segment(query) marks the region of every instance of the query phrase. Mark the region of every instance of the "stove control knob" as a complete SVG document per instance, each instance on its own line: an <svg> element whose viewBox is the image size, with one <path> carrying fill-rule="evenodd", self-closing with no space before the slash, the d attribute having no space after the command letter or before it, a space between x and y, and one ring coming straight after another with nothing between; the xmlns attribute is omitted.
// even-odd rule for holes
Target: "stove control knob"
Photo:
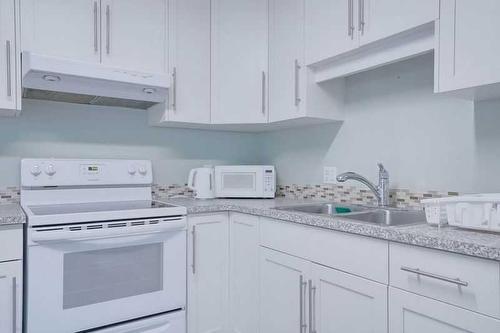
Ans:
<svg viewBox="0 0 500 333"><path fill-rule="evenodd" d="M40 175L41 174L41 170L39 166L38 165L34 165L31 169L31 174L36 177Z"/></svg>
<svg viewBox="0 0 500 333"><path fill-rule="evenodd" d="M50 164L46 167L45 172L46 174L50 176L53 176L56 172L56 170L53 164Z"/></svg>
<svg viewBox="0 0 500 333"><path fill-rule="evenodd" d="M134 175L136 173L136 169L135 166L131 166L133 165L129 166L128 171L128 172L130 175Z"/></svg>
<svg viewBox="0 0 500 333"><path fill-rule="evenodd" d="M141 166L140 168L139 166L139 173L142 175L146 175L147 173L147 169L145 167Z"/></svg>

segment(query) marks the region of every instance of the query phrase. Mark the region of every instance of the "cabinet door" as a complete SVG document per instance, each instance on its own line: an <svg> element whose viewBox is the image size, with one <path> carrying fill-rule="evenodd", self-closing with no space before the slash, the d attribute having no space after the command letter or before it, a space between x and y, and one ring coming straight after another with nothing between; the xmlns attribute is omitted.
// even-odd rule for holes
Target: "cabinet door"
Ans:
<svg viewBox="0 0 500 333"><path fill-rule="evenodd" d="M360 44L363 45L388 37L433 21L438 17L438 0L409 0L405 1L397 0L357 0L359 8L358 11L358 23L357 28L360 34Z"/></svg>
<svg viewBox="0 0 500 333"><path fill-rule="evenodd" d="M266 123L268 119L267 101L268 83L268 0L212 0L212 122L217 124L238 123Z"/></svg>
<svg viewBox="0 0 500 333"><path fill-rule="evenodd" d="M230 218L230 303L229 311L230 325L229 331L235 333L254 333L259 331L259 244L259 217L245 214L231 213Z"/></svg>
<svg viewBox="0 0 500 333"><path fill-rule="evenodd" d="M22 36L22 50L44 55L67 58L78 61L93 62L100 62L100 0L26 0L22 0L21 4Z"/></svg>
<svg viewBox="0 0 500 333"><path fill-rule="evenodd" d="M270 0L270 15L269 74L269 120L272 122L295 118L303 115L301 108L304 90L305 76L304 51L304 0Z"/></svg>
<svg viewBox="0 0 500 333"><path fill-rule="evenodd" d="M437 301L393 288L390 288L389 305L389 333L420 333L424 332L441 333L495 333L500 332L500 321L487 316L482 315Z"/></svg>
<svg viewBox="0 0 500 333"><path fill-rule="evenodd" d="M359 40L356 28L357 18L357 0L305 0L306 22L306 58L307 64L315 63L338 55L354 49L359 46Z"/></svg>
<svg viewBox="0 0 500 333"><path fill-rule="evenodd" d="M229 240L228 213L189 217L188 262L188 333L214 333L227 331L229 271Z"/></svg>
<svg viewBox="0 0 500 333"><path fill-rule="evenodd" d="M16 75L17 71L16 64L16 36L15 29L16 25L15 14L15 0L0 0L0 83L0 109L10 110L15 110L17 105L17 86ZM0 114L4 113L0 110Z"/></svg>
<svg viewBox="0 0 500 333"><path fill-rule="evenodd" d="M102 33L102 63L114 67L151 73L166 73L168 68L168 0L102 0L102 13L101 17Z"/></svg>
<svg viewBox="0 0 500 333"><path fill-rule="evenodd" d="M358 277L319 265L312 264L312 284L310 292L313 305L311 311L312 317L313 331L328 333L346 332L357 333L378 333L387 332L387 286L382 284Z"/></svg>
<svg viewBox="0 0 500 333"><path fill-rule="evenodd" d="M211 13L210 0L171 0L169 8L169 27L170 71L172 78L168 107L168 121L203 123L210 123L210 43Z"/></svg>
<svg viewBox="0 0 500 333"><path fill-rule="evenodd" d="M0 263L0 332L6 332L22 333L22 261L13 261L9 262Z"/></svg>
<svg viewBox="0 0 500 333"><path fill-rule="evenodd" d="M439 70L438 74L439 84L438 91L446 91L485 85L500 82L500 63L497 58L500 53L500 43L498 43L498 18L500 14L500 2L496 0L484 0L480 2L457 0L440 0L439 46L438 52L439 62Z"/></svg>
<svg viewBox="0 0 500 333"><path fill-rule="evenodd" d="M310 267L310 262L304 260L265 248L261 247L260 286L260 333L281 333L304 332L307 325L307 280Z"/></svg>

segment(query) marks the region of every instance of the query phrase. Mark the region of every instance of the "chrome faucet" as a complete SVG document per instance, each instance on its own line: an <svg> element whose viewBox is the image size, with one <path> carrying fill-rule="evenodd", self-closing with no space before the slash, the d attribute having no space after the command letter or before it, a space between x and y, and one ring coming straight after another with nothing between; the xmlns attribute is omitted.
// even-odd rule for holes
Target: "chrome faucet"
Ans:
<svg viewBox="0 0 500 333"><path fill-rule="evenodd" d="M389 174L382 164L383 163L378 163L379 171L379 181L378 186L376 186L366 178L361 175L354 172L348 172L340 174L336 178L338 182L344 182L348 180L354 180L362 183L368 187L372 191L376 197L379 206L389 206Z"/></svg>

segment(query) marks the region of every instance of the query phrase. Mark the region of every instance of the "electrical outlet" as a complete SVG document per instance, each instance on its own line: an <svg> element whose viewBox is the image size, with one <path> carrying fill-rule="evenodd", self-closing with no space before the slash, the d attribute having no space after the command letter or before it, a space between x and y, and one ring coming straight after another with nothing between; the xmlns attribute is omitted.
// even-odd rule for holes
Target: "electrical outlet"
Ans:
<svg viewBox="0 0 500 333"><path fill-rule="evenodd" d="M328 184L333 184L337 183L336 179L337 175L337 168L335 167L329 167L325 166L323 172L323 183Z"/></svg>

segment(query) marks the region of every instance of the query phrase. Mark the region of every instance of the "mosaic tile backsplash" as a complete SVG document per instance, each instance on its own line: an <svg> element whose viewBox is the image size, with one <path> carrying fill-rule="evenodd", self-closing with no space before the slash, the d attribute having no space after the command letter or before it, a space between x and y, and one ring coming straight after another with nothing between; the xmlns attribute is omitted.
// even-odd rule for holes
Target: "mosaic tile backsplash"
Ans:
<svg viewBox="0 0 500 333"><path fill-rule="evenodd" d="M283 197L293 199L305 199L326 200L346 203L368 205L376 205L376 200L373 194L368 190L362 187L338 185L278 185L276 197ZM392 206L396 206L402 208L413 208L418 209L422 208L420 201L426 198L432 198L458 195L458 192L440 192L436 191L420 192L415 192L403 189L392 189L390 192L390 201ZM194 192L185 185L169 184L171 185L161 185L155 184L152 188L152 197L157 200L166 199L174 197L192 197ZM8 187L4 188L0 188L0 204L19 202L20 191L18 187Z"/></svg>

